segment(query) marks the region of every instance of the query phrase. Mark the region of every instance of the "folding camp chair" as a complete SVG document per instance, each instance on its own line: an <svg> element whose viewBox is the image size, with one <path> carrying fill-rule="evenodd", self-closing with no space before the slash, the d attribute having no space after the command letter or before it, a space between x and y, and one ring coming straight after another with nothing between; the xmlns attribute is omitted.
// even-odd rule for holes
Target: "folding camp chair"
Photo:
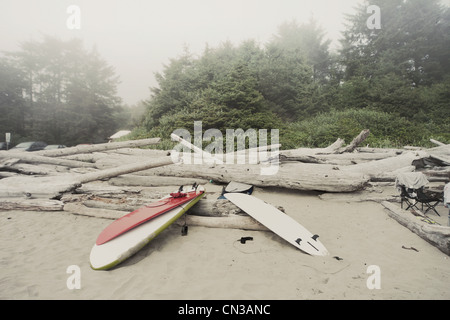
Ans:
<svg viewBox="0 0 450 320"><path fill-rule="evenodd" d="M401 202L401 206L403 209L403 204L405 201L407 205L406 210L411 208L420 209L416 206L417 202L417 189L421 188L426 185L428 181L425 176L421 173L417 172L410 172L406 173L402 173L397 175L395 184L397 188L400 192Z"/></svg>
<svg viewBox="0 0 450 320"><path fill-rule="evenodd" d="M435 208L439 203L443 202L443 193L428 191L426 192L422 187L416 190L417 194L416 201L422 204L422 212L424 204L427 208L424 214L426 214L429 210L433 210L438 216L440 216L438 212L437 212Z"/></svg>
<svg viewBox="0 0 450 320"><path fill-rule="evenodd" d="M403 210L403 203L405 202L407 206L405 210L409 210L410 208L414 208L418 210L420 209L416 206L417 202L415 190L410 188L406 188L405 186L401 185L397 186L400 188L401 192L400 196L401 198L401 207Z"/></svg>

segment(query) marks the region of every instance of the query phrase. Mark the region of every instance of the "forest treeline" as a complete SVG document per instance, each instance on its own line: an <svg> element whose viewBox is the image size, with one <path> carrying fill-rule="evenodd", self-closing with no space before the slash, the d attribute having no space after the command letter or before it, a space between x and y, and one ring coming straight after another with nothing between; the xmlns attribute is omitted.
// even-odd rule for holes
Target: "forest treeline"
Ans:
<svg viewBox="0 0 450 320"><path fill-rule="evenodd" d="M74 145L84 143L104 142L118 128L130 118L130 112L125 109L117 92L119 78L115 73L114 68L106 63L94 48L90 51L84 50L82 41L78 39L64 41L45 35L42 41L28 41L21 44L19 52L6 52L0 59L0 133L8 132L12 133L12 145L24 141L34 141L41 140L51 144Z"/></svg>
<svg viewBox="0 0 450 320"><path fill-rule="evenodd" d="M138 136L148 134L166 136L176 128L184 128L192 131L194 121L202 121L204 130L215 127L225 133L225 128L253 128L280 128L280 142L285 149L303 146L324 146L334 141L338 136L349 141L363 129L368 128L372 131L367 142L374 146L425 145L431 137L450 144L450 27L449 10L433 0L379 0L369 2L381 8L381 29L368 29L367 21L371 14L367 13L368 2L359 6L355 14L346 16L347 26L338 52L333 52L323 30L314 20L301 25L293 21L284 23L268 43L261 45L252 39L235 46L227 41L217 48L206 47L200 56L191 55L188 50L169 63L157 77L158 87L152 89L152 95L147 101L147 113L139 130L134 133Z"/></svg>
<svg viewBox="0 0 450 320"><path fill-rule="evenodd" d="M367 26L369 2L359 5L355 13L346 16L346 25L338 51L332 49L324 31L314 20L301 24L291 20L282 24L267 43L261 44L251 39L237 45L226 41L217 47L206 46L201 54L195 55L186 50L167 64L161 73L156 73L157 87L151 89L151 96L145 102L146 112L133 132L134 139L157 136L167 140L175 129L183 128L193 131L194 121L202 121L203 131L215 127L223 132L227 129L280 129L280 142L284 148L328 145L339 137L349 141L363 129L371 129L371 136L365 141L373 146L428 145L430 137L450 144L450 9L435 0L374 0L369 3L381 8L381 29L372 29ZM122 105L116 89L118 79L112 67L108 66L95 51L85 52L79 41L64 42L47 38L43 43L26 43L20 52L8 54L0 63L1 91L9 93L0 97L1 118L0 125L28 137L40 135L48 141L60 141L71 144L103 139L130 121L130 113Z"/></svg>

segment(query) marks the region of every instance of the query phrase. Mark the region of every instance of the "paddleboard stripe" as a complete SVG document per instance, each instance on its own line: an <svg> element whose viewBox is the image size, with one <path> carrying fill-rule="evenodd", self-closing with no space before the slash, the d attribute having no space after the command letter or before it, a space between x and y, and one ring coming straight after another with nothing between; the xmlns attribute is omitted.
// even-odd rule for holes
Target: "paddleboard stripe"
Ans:
<svg viewBox="0 0 450 320"><path fill-rule="evenodd" d="M97 261L94 265L92 260L93 250L99 250L97 249L104 246L108 246L111 244L97 245L96 243L91 251L91 259L90 264L92 269L97 270L106 270L111 268L117 265L125 260L137 252L145 246L172 223L183 215L205 195L205 189L199 192L197 191L196 197L191 200L190 201L179 206L179 209L174 208L173 210L180 210L177 214L169 219L156 230L151 233L133 246L129 249L120 253L111 262L103 264L98 264ZM134 229L137 229L149 224L153 221L149 221ZM95 252L98 254L98 251Z"/></svg>

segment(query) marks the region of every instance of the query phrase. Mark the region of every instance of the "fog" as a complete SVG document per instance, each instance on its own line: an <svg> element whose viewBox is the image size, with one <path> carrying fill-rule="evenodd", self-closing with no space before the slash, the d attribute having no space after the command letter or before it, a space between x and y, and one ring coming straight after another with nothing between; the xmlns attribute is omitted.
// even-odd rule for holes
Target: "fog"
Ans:
<svg viewBox="0 0 450 320"><path fill-rule="evenodd" d="M76 37L83 39L85 48L90 49L95 46L100 54L109 64L114 66L121 80L118 91L124 102L131 105L150 96L149 87L156 86L154 73L162 70L163 64L182 53L186 45L193 54L200 54L206 45L214 47L227 40L237 44L247 39L253 39L264 45L275 33L279 24L295 19L298 23L306 22L312 17L322 26L332 43L332 47L337 48L340 33L343 29L344 13L352 13L355 6L364 0L145 0L97 0L93 1L83 0L0 0L0 51L9 51L18 50L21 42L31 40L40 41L43 35L49 35L64 40ZM76 5L80 10L80 29L68 29L67 22L72 13L66 10L72 5Z"/></svg>

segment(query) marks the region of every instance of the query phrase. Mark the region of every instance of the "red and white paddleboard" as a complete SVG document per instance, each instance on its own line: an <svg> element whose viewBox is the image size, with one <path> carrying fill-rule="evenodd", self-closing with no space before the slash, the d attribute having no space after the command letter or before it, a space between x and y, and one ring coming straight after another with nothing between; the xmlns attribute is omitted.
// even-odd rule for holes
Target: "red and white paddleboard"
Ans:
<svg viewBox="0 0 450 320"><path fill-rule="evenodd" d="M101 232L96 241L96 245L101 245L134 228L145 222L173 209L194 199L198 195L194 189L184 193L181 189L155 202L138 209L116 220L109 225Z"/></svg>

